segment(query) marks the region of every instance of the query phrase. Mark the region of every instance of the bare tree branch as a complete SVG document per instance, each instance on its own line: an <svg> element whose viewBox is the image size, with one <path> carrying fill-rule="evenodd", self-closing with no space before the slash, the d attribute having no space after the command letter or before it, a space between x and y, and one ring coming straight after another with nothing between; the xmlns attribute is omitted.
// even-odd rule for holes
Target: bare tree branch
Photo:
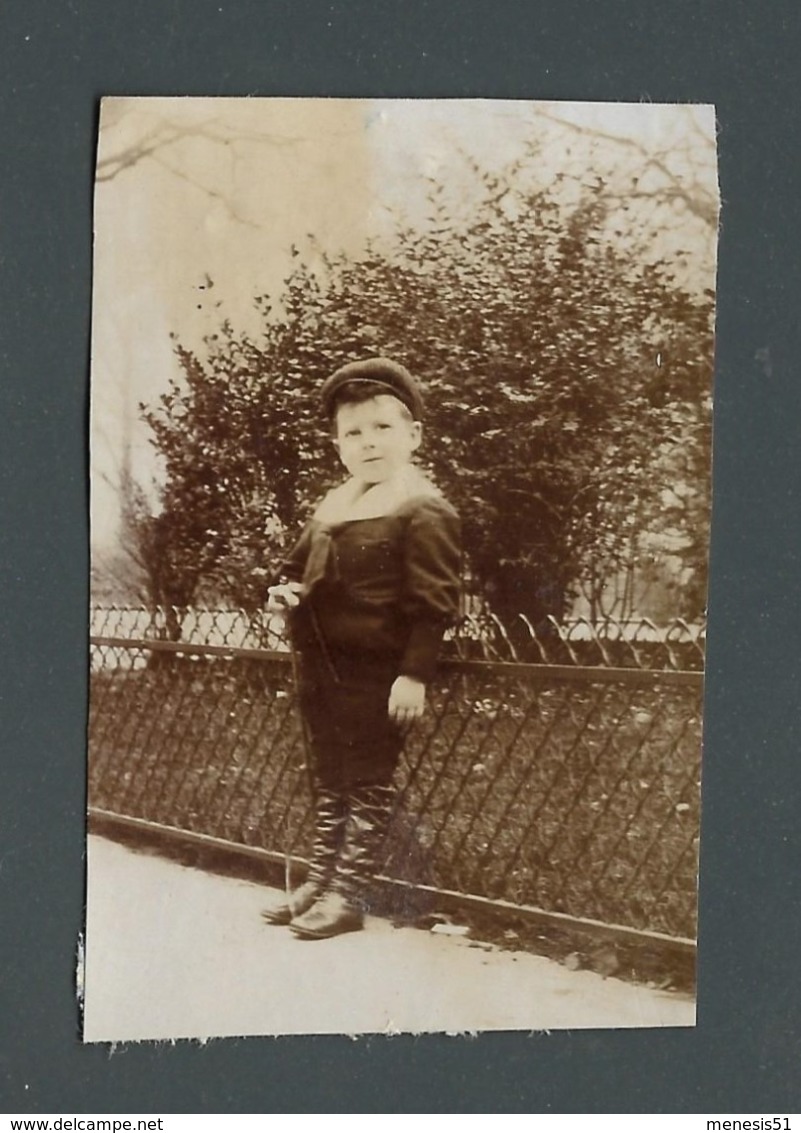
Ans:
<svg viewBox="0 0 801 1133"><path fill-rule="evenodd" d="M110 181L122 172L159 151L187 138L200 138L225 147L233 146L245 142L269 145L275 147L290 148L305 140L298 136L279 136L270 134L219 132L214 127L218 125L213 118L197 125L191 126L168 122L159 124L137 142L97 162L97 181Z"/></svg>
<svg viewBox="0 0 801 1133"><path fill-rule="evenodd" d="M717 202L695 181L692 192L686 184L666 163L662 155L653 152L637 139L610 132L597 127L583 126L544 109L537 111L542 118L567 129L580 136L601 139L623 146L638 153L642 158L645 167L655 169L668 181L669 187L661 190L662 195L674 199L681 199L692 213L713 229L717 227ZM657 195L656 191L650 193L642 190L635 190L630 196L648 197ZM696 127L696 131L708 146L709 141Z"/></svg>
<svg viewBox="0 0 801 1133"><path fill-rule="evenodd" d="M262 225L241 215L232 205L226 195L196 181L160 156L152 155L155 162L177 178L185 182L204 194L211 199L221 203L230 217L239 223L258 230Z"/></svg>

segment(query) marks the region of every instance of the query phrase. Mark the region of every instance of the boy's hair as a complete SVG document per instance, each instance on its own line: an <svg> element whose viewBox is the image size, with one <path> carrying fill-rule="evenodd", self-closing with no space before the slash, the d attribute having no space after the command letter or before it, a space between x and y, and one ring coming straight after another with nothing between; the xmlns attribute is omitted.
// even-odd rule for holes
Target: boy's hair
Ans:
<svg viewBox="0 0 801 1133"><path fill-rule="evenodd" d="M360 404L379 397L392 397L398 404L404 418L410 421L415 420L409 408L400 398L396 397L386 385L376 381L360 380L347 382L338 388L331 400L329 408L329 417L331 424L335 426L338 410L344 405L353 405Z"/></svg>

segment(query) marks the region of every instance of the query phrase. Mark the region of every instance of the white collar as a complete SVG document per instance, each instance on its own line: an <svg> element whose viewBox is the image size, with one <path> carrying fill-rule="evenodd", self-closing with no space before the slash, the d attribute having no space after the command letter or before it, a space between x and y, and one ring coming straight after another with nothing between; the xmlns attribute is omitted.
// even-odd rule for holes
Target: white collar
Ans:
<svg viewBox="0 0 801 1133"><path fill-rule="evenodd" d="M330 525L357 519L377 518L391 514L410 499L420 497L438 497L439 493L432 483L415 467L410 464L390 479L371 486L365 486L363 482L352 478L328 492L316 509L313 517L316 521Z"/></svg>

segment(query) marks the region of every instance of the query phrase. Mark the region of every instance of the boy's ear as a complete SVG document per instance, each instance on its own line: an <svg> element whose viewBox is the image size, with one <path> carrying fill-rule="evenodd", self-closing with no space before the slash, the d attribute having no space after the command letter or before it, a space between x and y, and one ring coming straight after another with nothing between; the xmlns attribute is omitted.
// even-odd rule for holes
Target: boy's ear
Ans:
<svg viewBox="0 0 801 1133"><path fill-rule="evenodd" d="M420 421L415 421L412 423L412 427L414 446L415 451L420 446L422 439L422 425Z"/></svg>

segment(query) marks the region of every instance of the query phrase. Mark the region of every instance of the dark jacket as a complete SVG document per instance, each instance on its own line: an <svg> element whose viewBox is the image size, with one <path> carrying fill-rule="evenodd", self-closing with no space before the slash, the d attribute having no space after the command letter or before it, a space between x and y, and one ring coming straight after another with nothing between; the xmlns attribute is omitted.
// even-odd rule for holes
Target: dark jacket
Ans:
<svg viewBox="0 0 801 1133"><path fill-rule="evenodd" d="M428 682L434 672L443 634L458 619L461 561L459 516L442 498L430 495L409 499L388 515L329 524L311 519L285 563L282 574L285 579L304 583L304 592L291 624L298 645L322 637L325 649L394 658L398 673Z"/></svg>

